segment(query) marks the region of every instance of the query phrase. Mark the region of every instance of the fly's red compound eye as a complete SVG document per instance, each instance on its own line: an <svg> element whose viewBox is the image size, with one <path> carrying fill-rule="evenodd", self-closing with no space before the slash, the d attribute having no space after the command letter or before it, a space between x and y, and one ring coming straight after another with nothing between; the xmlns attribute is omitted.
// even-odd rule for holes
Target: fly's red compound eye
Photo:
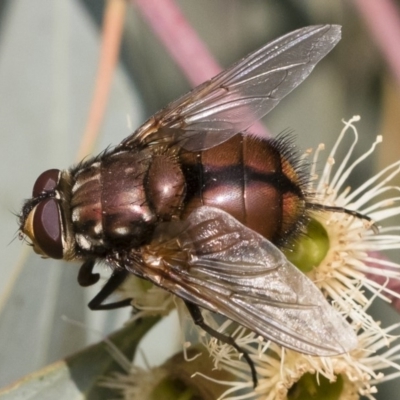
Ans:
<svg viewBox="0 0 400 400"><path fill-rule="evenodd" d="M52 198L48 198L39 203L36 208L33 221L33 230L35 239L38 245L44 253L44 254L51 258L58 259L63 258L62 230L59 205L56 199Z"/></svg>
<svg viewBox="0 0 400 400"><path fill-rule="evenodd" d="M34 198L37 197L44 192L50 192L55 190L57 186L59 180L60 170L56 169L51 169L42 173L37 179L33 187L32 195Z"/></svg>

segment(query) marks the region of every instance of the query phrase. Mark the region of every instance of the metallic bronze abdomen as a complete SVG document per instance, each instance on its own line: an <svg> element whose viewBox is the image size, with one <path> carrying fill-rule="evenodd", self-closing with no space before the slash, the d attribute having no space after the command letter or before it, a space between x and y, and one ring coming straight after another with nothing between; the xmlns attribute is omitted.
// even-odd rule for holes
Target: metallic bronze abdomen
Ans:
<svg viewBox="0 0 400 400"><path fill-rule="evenodd" d="M186 179L187 187L186 204L182 217L185 218L194 209L203 205L220 208L229 213L242 223L272 241L278 243L296 228L300 217L304 214L305 204L299 184L299 177L282 152L282 142L274 140L261 140L257 138L241 135L237 135L225 143L205 151L197 153L186 152L181 154L182 168Z"/></svg>

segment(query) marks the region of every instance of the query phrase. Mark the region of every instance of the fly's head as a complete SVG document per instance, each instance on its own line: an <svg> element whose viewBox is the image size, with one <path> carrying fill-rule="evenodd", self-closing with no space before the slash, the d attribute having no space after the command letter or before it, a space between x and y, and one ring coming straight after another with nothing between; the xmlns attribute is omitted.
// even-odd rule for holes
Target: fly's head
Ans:
<svg viewBox="0 0 400 400"><path fill-rule="evenodd" d="M42 173L37 179L33 187L32 198L26 201L23 206L19 219L20 238L28 237L31 244L35 252L45 258L49 258L71 260L75 258L75 242L72 227L70 212L71 180L69 171L62 171L55 169L51 169Z"/></svg>

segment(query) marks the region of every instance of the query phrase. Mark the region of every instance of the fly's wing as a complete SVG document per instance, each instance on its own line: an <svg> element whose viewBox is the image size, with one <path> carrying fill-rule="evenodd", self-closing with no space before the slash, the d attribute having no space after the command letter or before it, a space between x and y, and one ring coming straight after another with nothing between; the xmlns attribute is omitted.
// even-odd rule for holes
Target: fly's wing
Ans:
<svg viewBox="0 0 400 400"><path fill-rule="evenodd" d="M239 223L236 219L221 210L209 207L201 207L193 212L186 221L173 222L160 226L153 242L144 248L142 254L143 261L133 272L172 292L182 298L199 306L224 315L264 337L288 348L311 355L329 356L346 352L354 348L358 342L352 329L339 313L331 307L318 288L303 274L285 258L281 251L263 237Z"/></svg>
<svg viewBox="0 0 400 400"><path fill-rule="evenodd" d="M164 142L177 142L188 151L200 151L220 144L236 134L245 130L256 120L262 117L275 107L278 103L307 77L318 62L334 47L341 37L339 25L321 25L306 27L289 33L275 40L244 58L212 79L198 86L192 91L173 102L150 118L145 124L120 144L118 148L129 148L134 145Z"/></svg>

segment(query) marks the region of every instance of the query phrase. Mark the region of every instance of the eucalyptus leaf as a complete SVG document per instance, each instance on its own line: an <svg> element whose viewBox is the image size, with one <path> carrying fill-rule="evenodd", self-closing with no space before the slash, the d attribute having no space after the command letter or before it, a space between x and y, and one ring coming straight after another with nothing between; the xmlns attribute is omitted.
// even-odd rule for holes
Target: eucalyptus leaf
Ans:
<svg viewBox="0 0 400 400"><path fill-rule="evenodd" d="M85 349L74 355L50 365L25 377L6 388L0 391L0 400L55 400L76 400L80 399L95 400L109 399L116 396L115 392L98 385L101 379L112 372L123 370L120 364L110 354L110 345L103 341ZM135 321L110 336L109 340L130 360L131 360L141 339L159 320L158 316Z"/></svg>

